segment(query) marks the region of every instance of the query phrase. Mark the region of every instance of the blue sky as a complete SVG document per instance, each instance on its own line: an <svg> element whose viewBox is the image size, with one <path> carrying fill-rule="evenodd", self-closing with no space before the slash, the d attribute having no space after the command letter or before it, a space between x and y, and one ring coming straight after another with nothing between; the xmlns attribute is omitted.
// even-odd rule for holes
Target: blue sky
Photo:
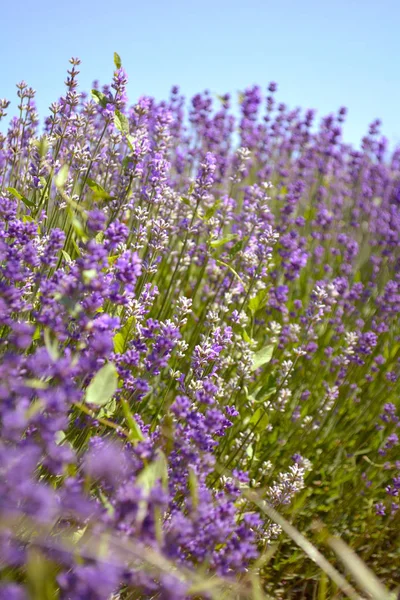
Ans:
<svg viewBox="0 0 400 600"><path fill-rule="evenodd" d="M396 0L117 0L89 0L58 2L47 0L9 0L2 3L1 13L2 31L0 50L0 97L15 98L15 82L24 79L37 90L37 104L41 115L47 114L47 106L61 94L70 55L82 58L80 82L82 89L89 90L94 78L106 84L112 76L114 50L119 53L129 76L129 94L132 101L142 94L165 98L173 84L178 84L186 95L191 95L207 88L215 93L234 92L255 83L265 87L272 79L279 83L278 99L290 105L316 108L321 116L345 104L350 110L345 128L345 140L357 143L373 119L379 116L383 121L383 132L391 142L400 144L400 71L399 67L400 47L400 2Z"/></svg>

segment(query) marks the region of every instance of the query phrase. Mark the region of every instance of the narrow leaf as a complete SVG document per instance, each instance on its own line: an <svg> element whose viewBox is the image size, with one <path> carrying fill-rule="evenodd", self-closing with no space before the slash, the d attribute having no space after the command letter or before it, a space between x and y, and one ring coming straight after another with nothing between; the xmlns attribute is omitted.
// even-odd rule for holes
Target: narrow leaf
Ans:
<svg viewBox="0 0 400 600"><path fill-rule="evenodd" d="M114 63L116 68L119 69L122 67L122 62L120 57L118 53L114 52Z"/></svg>
<svg viewBox="0 0 400 600"><path fill-rule="evenodd" d="M130 432L130 441L134 442L143 441L144 437L140 428L137 422L132 414L128 403L125 398L122 398L121 401L122 406L126 422L127 422Z"/></svg>
<svg viewBox="0 0 400 600"><path fill-rule="evenodd" d="M113 197L107 192L106 192L102 186L93 180L89 178L87 178L86 183L88 186L93 192L95 197L105 199L109 199Z"/></svg>
<svg viewBox="0 0 400 600"><path fill-rule="evenodd" d="M24 382L25 385L33 389L38 389L43 390L48 388L49 387L48 383L45 382L39 379L34 378L32 379L25 379Z"/></svg>
<svg viewBox="0 0 400 600"><path fill-rule="evenodd" d="M221 201L219 198L212 206L205 211L204 217L207 221L213 217L219 207L221 203Z"/></svg>
<svg viewBox="0 0 400 600"><path fill-rule="evenodd" d="M210 246L213 248L217 248L222 246L236 238L236 234L229 234L223 238L215 240L210 243Z"/></svg>
<svg viewBox="0 0 400 600"><path fill-rule="evenodd" d="M23 202L26 206L30 208L34 208L35 207L35 203L31 201L17 191L15 188L11 187L6 187L7 191L13 195L15 197Z"/></svg>
<svg viewBox="0 0 400 600"><path fill-rule="evenodd" d="M249 489L248 492L243 491L243 495L257 506L274 522L281 526L282 530L297 544L314 563L318 565L351 600L361 600L361 597L351 585L330 563L313 544L294 527L279 513L270 505L261 499L258 494Z"/></svg>
<svg viewBox="0 0 400 600"><path fill-rule="evenodd" d="M109 101L109 100L106 95L98 90L92 89L91 92L92 97L96 103L103 107L101 108L106 108L106 106Z"/></svg>
<svg viewBox="0 0 400 600"><path fill-rule="evenodd" d="M241 239L236 242L229 251L229 255L233 258L237 253L241 251L247 241L248 241L247 238L248 237Z"/></svg>
<svg viewBox="0 0 400 600"><path fill-rule="evenodd" d="M136 141L133 135L127 134L126 136L126 140L131 151L134 151L134 149Z"/></svg>
<svg viewBox="0 0 400 600"><path fill-rule="evenodd" d="M69 254L64 250L62 250L62 253L65 260L67 264L71 264L73 262Z"/></svg>
<svg viewBox="0 0 400 600"><path fill-rule="evenodd" d="M59 354L57 340L52 340L51 337L49 329L45 329L44 332L44 338L45 346L49 355L52 359L54 362L58 360L59 356Z"/></svg>
<svg viewBox="0 0 400 600"><path fill-rule="evenodd" d="M114 114L114 123L116 128L120 131L125 134L129 134L129 121L127 117L122 113L118 110L116 110Z"/></svg>
<svg viewBox="0 0 400 600"><path fill-rule="evenodd" d="M235 270L230 265L225 262L221 260L217 259L216 262L226 267L234 274L244 287L245 287L245 283L243 280Z"/></svg>
<svg viewBox="0 0 400 600"><path fill-rule="evenodd" d="M124 339L123 335L119 332L113 337L114 352L118 354L122 354L124 351Z"/></svg>
<svg viewBox="0 0 400 600"><path fill-rule="evenodd" d="M192 503L194 509L197 509L199 504L199 486L198 479L195 472L192 468L189 468L189 473L188 482Z"/></svg>
<svg viewBox="0 0 400 600"><path fill-rule="evenodd" d="M84 228L83 225L80 220L74 215L71 223L72 227L79 238L84 240L85 238Z"/></svg>
<svg viewBox="0 0 400 600"><path fill-rule="evenodd" d="M123 345L123 349L124 353L128 346L129 342L131 338L132 330L135 324L135 318L136 317L132 316L128 318L126 322L121 329L119 333L122 335L124 347Z"/></svg>
<svg viewBox="0 0 400 600"><path fill-rule="evenodd" d="M339 538L332 537L327 541L339 558L358 584L361 589L375 600L391 600L391 594L376 576L359 557L344 541Z"/></svg>

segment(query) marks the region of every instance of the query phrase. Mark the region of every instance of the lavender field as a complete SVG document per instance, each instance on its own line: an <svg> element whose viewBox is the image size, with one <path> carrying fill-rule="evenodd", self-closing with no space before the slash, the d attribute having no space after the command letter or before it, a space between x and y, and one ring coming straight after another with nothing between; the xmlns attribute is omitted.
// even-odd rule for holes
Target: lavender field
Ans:
<svg viewBox="0 0 400 600"><path fill-rule="evenodd" d="M32 87L18 83L18 115L11 117L7 100L0 100L0 118L8 124L0 136L0 600L251 599L396 599L399 590L400 540L400 149L389 150L378 121L372 123L357 149L343 143L341 129L347 109L322 118L310 110L291 109L280 101L276 83L245 89L238 99L204 92L186 100L175 86L164 103L144 96L129 103L126 94L127 77L117 53L112 81L83 93L78 86L80 60L71 58L63 97L53 104L40 127Z"/></svg>

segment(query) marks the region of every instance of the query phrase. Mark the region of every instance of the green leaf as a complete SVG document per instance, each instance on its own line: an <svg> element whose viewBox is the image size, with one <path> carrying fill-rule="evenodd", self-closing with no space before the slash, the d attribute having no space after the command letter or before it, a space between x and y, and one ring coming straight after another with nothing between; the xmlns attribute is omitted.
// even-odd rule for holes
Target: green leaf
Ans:
<svg viewBox="0 0 400 600"><path fill-rule="evenodd" d="M29 420L33 418L44 410L46 405L43 401L39 399L35 399L30 404L28 408L25 412L25 417L28 421Z"/></svg>
<svg viewBox="0 0 400 600"><path fill-rule="evenodd" d="M117 407L117 403L114 397L107 405L101 408L100 409L98 414L100 418L101 417L105 416L107 418L113 418L115 414Z"/></svg>
<svg viewBox="0 0 400 600"><path fill-rule="evenodd" d="M40 139L35 141L35 145L38 150L40 157L45 157L49 149L49 143L45 136L42 136Z"/></svg>
<svg viewBox="0 0 400 600"><path fill-rule="evenodd" d="M274 345L272 344L264 347L260 350L254 354L253 360L252 371L253 371L266 364L271 360L273 353L274 349Z"/></svg>
<svg viewBox="0 0 400 600"><path fill-rule="evenodd" d="M98 491L99 495L101 501L102 501L103 505L106 510L108 515L111 517L115 514L115 509L105 494L100 490ZM81 536L83 535L84 531L83 531L80 537L75 538L74 539L75 543L78 542ZM78 532L75 532L75 536L76 536L79 531L80 534L80 530L78 530Z"/></svg>
<svg viewBox="0 0 400 600"><path fill-rule="evenodd" d="M272 387L270 388L264 392L262 390L258 395L257 393L256 402L258 403L262 403L266 401L269 398L276 393L277 389L276 387Z"/></svg>
<svg viewBox="0 0 400 600"><path fill-rule="evenodd" d="M120 56L119 57L118 53L114 52L114 63L116 68L119 69L122 67L122 62Z"/></svg>
<svg viewBox="0 0 400 600"><path fill-rule="evenodd" d="M139 485L146 490L151 490L160 479L165 489L168 483L168 463L165 455L159 448L157 451L157 457L155 461L146 466L138 476L136 480Z"/></svg>
<svg viewBox="0 0 400 600"><path fill-rule="evenodd" d="M25 385L33 389L39 389L43 390L48 388L49 387L48 383L45 382L39 379L32 378L34 379L25 379L24 382Z"/></svg>
<svg viewBox="0 0 400 600"><path fill-rule="evenodd" d="M211 219L214 215L221 203L221 201L219 198L212 206L205 211L204 217L207 221Z"/></svg>
<svg viewBox="0 0 400 600"><path fill-rule="evenodd" d="M121 402L125 418L130 430L130 434L129 438L132 443L135 443L144 439L143 434L139 426L130 409L127 401L125 398L121 398Z"/></svg>
<svg viewBox="0 0 400 600"><path fill-rule="evenodd" d="M221 260L217 259L216 262L226 267L234 274L244 287L245 287L245 283L243 280L235 270L227 263Z"/></svg>
<svg viewBox="0 0 400 600"><path fill-rule="evenodd" d="M35 208L35 203L31 201L17 191L15 188L11 187L6 187L7 191L13 195L15 197L23 202L27 207L31 208Z"/></svg>
<svg viewBox="0 0 400 600"><path fill-rule="evenodd" d="M118 387L118 375L116 367L113 363L106 363L96 374L91 381L86 390L86 402L99 406L103 406L111 400Z"/></svg>
<svg viewBox="0 0 400 600"><path fill-rule="evenodd" d="M5 189L15 197L18 199L22 200L23 196L14 188L12 187L8 187Z"/></svg>
<svg viewBox="0 0 400 600"><path fill-rule="evenodd" d="M71 238L71 242L78 257L81 255L81 251L79 247L74 238Z"/></svg>
<svg viewBox="0 0 400 600"><path fill-rule="evenodd" d="M55 441L57 445L61 445L64 441L66 439L66 435L64 431L62 430L57 430L55 434Z"/></svg>
<svg viewBox="0 0 400 600"><path fill-rule="evenodd" d="M107 192L106 192L102 186L90 178L86 178L86 183L88 186L93 192L93 193L96 198L106 199L110 199L113 197Z"/></svg>
<svg viewBox="0 0 400 600"><path fill-rule="evenodd" d="M163 417L161 423L161 437L164 441L164 450L166 455L169 456L174 448L174 429L175 431L174 421L170 413L166 413Z"/></svg>
<svg viewBox="0 0 400 600"><path fill-rule="evenodd" d="M260 302L258 296L259 295L253 296L255 297L250 298L248 305L251 312L254 313L258 310Z"/></svg>
<svg viewBox="0 0 400 600"><path fill-rule="evenodd" d="M254 412L250 420L250 423L256 426L256 430L259 431L265 431L266 427L268 426L269 420L268 414L266 412L264 408L260 407Z"/></svg>
<svg viewBox="0 0 400 600"><path fill-rule="evenodd" d="M73 262L69 254L64 250L61 251L65 260L67 264L71 264Z"/></svg>
<svg viewBox="0 0 400 600"><path fill-rule="evenodd" d="M192 502L193 508L196 510L198 506L199 502L199 486L198 479L194 470L190 467L189 468L188 484Z"/></svg>
<svg viewBox="0 0 400 600"><path fill-rule="evenodd" d="M118 258L119 255L112 255L114 256L109 256L107 259L108 263L110 266L114 264Z"/></svg>
<svg viewBox="0 0 400 600"><path fill-rule="evenodd" d="M39 598L42 600L50 600L57 597L57 586L56 581L57 569L50 559L36 547L34 545L30 545L27 550L26 575L26 584L28 592L30 598Z"/></svg>
<svg viewBox="0 0 400 600"><path fill-rule="evenodd" d="M254 341L247 333L245 330L243 330L242 335L244 341L250 344Z"/></svg>
<svg viewBox="0 0 400 600"><path fill-rule="evenodd" d="M123 327L118 331L114 339L114 348L116 343L122 349L120 353L123 353L127 349L131 334L135 321L135 317L131 315L127 320ZM122 337L118 338L116 342L115 339L118 336Z"/></svg>
<svg viewBox="0 0 400 600"><path fill-rule="evenodd" d="M252 445L248 445L246 449L246 455L251 459L253 458L254 454L254 446Z"/></svg>
<svg viewBox="0 0 400 600"><path fill-rule="evenodd" d="M229 234L223 238L215 240L210 243L210 246L213 248L217 248L222 246L231 241L237 237L236 234Z"/></svg>
<svg viewBox="0 0 400 600"><path fill-rule="evenodd" d="M136 142L135 138L132 135L128 134L126 136L126 140L131 151L134 151L134 145Z"/></svg>
<svg viewBox="0 0 400 600"><path fill-rule="evenodd" d="M98 276L98 272L96 269L92 268L93 269L87 269L82 271L82 278L83 282L87 285L88 284L94 279Z"/></svg>
<svg viewBox="0 0 400 600"><path fill-rule="evenodd" d="M103 93L98 90L92 89L91 92L92 97L96 103L103 107L104 108L106 108L107 103L109 102L109 98Z"/></svg>
<svg viewBox="0 0 400 600"><path fill-rule="evenodd" d="M80 239L84 240L85 238L84 228L83 225L79 219L74 215L72 219L72 223L71 224L76 234Z"/></svg>
<svg viewBox="0 0 400 600"><path fill-rule="evenodd" d="M58 344L56 339L53 340L51 339L50 330L46 328L44 331L44 338L45 346L49 355L52 359L54 362L58 360L59 357Z"/></svg>
<svg viewBox="0 0 400 600"><path fill-rule="evenodd" d="M68 178L69 169L68 165L64 164L59 170L56 176L54 181L57 188L63 188Z"/></svg>
<svg viewBox="0 0 400 600"><path fill-rule="evenodd" d="M138 476L136 482L146 491L152 490L157 481L161 480L164 488L166 491L168 484L168 470L167 459L161 450L158 450L158 454L156 460L146 466ZM148 501L145 496L143 499L139 501L139 505L136 517L136 522L140 525L142 524L146 516L148 509ZM162 531L158 532L162 535Z"/></svg>
<svg viewBox="0 0 400 600"><path fill-rule="evenodd" d="M263 289L258 292L255 296L250 299L248 304L250 311L254 314L260 309L264 307L267 303L268 297L267 293L265 289Z"/></svg>
<svg viewBox="0 0 400 600"><path fill-rule="evenodd" d="M114 352L118 354L122 354L124 352L124 348L125 344L124 343L124 339L123 335L119 332L114 336L113 340L114 348Z"/></svg>
<svg viewBox="0 0 400 600"><path fill-rule="evenodd" d="M126 169L130 166L129 165L134 163L134 160L132 156L131 155L126 155L122 161L122 165L124 169Z"/></svg>
<svg viewBox="0 0 400 600"><path fill-rule="evenodd" d="M118 110L116 110L114 114L114 124L116 128L120 131L125 134L129 134L129 121L127 117L122 113Z"/></svg>
<svg viewBox="0 0 400 600"><path fill-rule="evenodd" d="M243 247L247 241L247 238L243 238L243 239L237 241L232 247L229 251L229 255L232 257L236 255L239 251L241 251Z"/></svg>

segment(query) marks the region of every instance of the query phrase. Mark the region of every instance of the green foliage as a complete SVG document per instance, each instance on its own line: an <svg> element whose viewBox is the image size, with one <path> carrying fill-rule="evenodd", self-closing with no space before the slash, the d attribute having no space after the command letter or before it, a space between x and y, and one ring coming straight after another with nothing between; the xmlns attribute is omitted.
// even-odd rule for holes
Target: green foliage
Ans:
<svg viewBox="0 0 400 600"><path fill-rule="evenodd" d="M124 134L129 134L129 121L127 117L118 110L116 110L114 114L114 123L116 127L116 128Z"/></svg>
<svg viewBox="0 0 400 600"><path fill-rule="evenodd" d="M113 197L107 192L104 189L101 185L90 178L88 178L90 177L86 178L86 183L91 190L92 190L94 199L98 199L107 200Z"/></svg>
<svg viewBox="0 0 400 600"><path fill-rule="evenodd" d="M213 248L219 248L224 245L233 240L237 237L233 234L229 234L223 237L223 238L211 241L210 246Z"/></svg>
<svg viewBox="0 0 400 600"><path fill-rule="evenodd" d="M110 402L114 395L118 387L118 374L115 365L111 363L107 363L98 371L86 389L86 401L87 403L99 406L103 406Z"/></svg>
<svg viewBox="0 0 400 600"><path fill-rule="evenodd" d="M259 351L255 353L253 360L252 369L253 371L270 362L274 351L274 345L270 344L260 349Z"/></svg>
<svg viewBox="0 0 400 600"><path fill-rule="evenodd" d="M92 88L91 93L93 100L103 108L107 108L106 107L108 100L104 93L103 93L98 90L93 89Z"/></svg>
<svg viewBox="0 0 400 600"><path fill-rule="evenodd" d="M14 188L12 187L6 187L7 191L19 200L20 200L29 208L35 208L35 203L28 199Z"/></svg>
<svg viewBox="0 0 400 600"><path fill-rule="evenodd" d="M68 178L69 170L69 169L68 165L63 165L58 172L55 178L55 183L56 187L61 188L63 188Z"/></svg>
<svg viewBox="0 0 400 600"><path fill-rule="evenodd" d="M236 588L206 575L208 565L196 565L191 597L241 598L318 599L361 598L358 591L375 600L392 600L391 590L398 584L400 512L391 514L387 497L387 513L377 517L375 503L383 498L399 457L398 447L381 456L388 434L399 430L382 419L383 403L399 404L399 382L386 377L398 368L400 356L400 320L393 319L370 352L360 353L362 360L352 361L353 354L345 354L348 333L371 332L380 318L379 303L399 261L398 250L392 242L373 278L371 255L382 250L379 236L372 242L367 220L357 228L350 225L357 211L361 213L359 182L353 182L345 199L340 194L349 173L322 175L318 169L303 176L310 179L283 229L305 244L309 260L299 273L289 273L284 259L290 240L277 242L266 259L253 237L260 211L242 229L239 225L244 197L264 167L263 149L251 149L251 169L239 184L219 180L200 202L193 173L205 150L200 145L179 177L171 167L172 186L150 187L151 155L137 159L137 135L145 132L152 148L157 146L153 129L140 131L141 118L128 118L120 109L108 114L103 132L89 144L96 151L79 171L66 148L54 164L66 163L38 179L38 189L26 187L14 176L4 190L17 201L18 217L25 223L34 223L42 211L47 218L37 226L47 235L53 226L64 230L65 240L56 265L69 275L87 256L86 243L102 244L108 232L95 234L86 227L88 210L104 206L107 224L117 220L129 233L126 240L107 249L101 266L82 268L75 284L85 286L85 300L96 300L96 283L110 279L114 289L100 307L97 302L88 322L80 322L81 300L63 289L51 299L65 309L66 333L59 341L48 320L34 321L44 285L35 288L35 279L14 289L33 297L18 322L34 326L25 355L44 344L51 364L59 360L67 347L74 361L89 348L91 328L99 313L120 319L119 330L108 331L120 374L113 362L108 362L91 378L85 374L76 378L86 401L70 404L70 425L59 433L57 444L70 444L83 455L92 436L117 434L136 453L154 432L155 450L150 459L143 451L143 465L136 482L147 494L160 484L167 490L169 461L176 451L180 417L174 415L176 395L185 394L202 417L213 408L238 411L223 436L215 435L215 469L204 478L216 496L224 487L221 475L232 478L232 472L246 471L251 482L240 489L239 518L256 510L265 516L264 530L275 522L284 532L275 539L260 542L260 559L250 572L239 576ZM367 293L346 304L332 302L327 313L312 321L313 293L321 280L346 279L350 266L349 289L356 283ZM298 171L284 177L286 155L275 157L273 146L270 154L272 190L263 208L278 226ZM26 577L32 598L57 598L56 569L36 548L28 557ZM318 227L319 193L330 212L339 199L345 205L337 228L358 243L353 265L347 264L346 252L335 247L337 231ZM311 462L304 475L304 486L291 501L269 506L271 492L280 480L288 481L295 458L300 455ZM27 371L22 384L34 398L23 416L28 419L44 414L56 378L36 376ZM185 476L187 491L185 510L190 517L199 511L203 481L189 463ZM193 356L200 349L205 355L228 326L233 340L216 358L204 359L203 376L196 381ZM142 269L131 289L119 275L119 257L128 250L137 253ZM157 335L178 323L179 337L164 364L162 343L155 351ZM211 408L199 399L205 380L220 389ZM35 142L35 149L44 163L53 148L45 135ZM71 464L61 476L53 477L43 468L38 475L55 487L76 467ZM111 515L113 508L105 493L88 483L88 489ZM157 540L162 548L163 515L153 514ZM104 109L111 100L103 93L92 89L92 100ZM149 504L144 493L135 527L143 525ZM88 129L102 132L103 111L98 110ZM176 304L183 298L192 302L189 312L181 318ZM273 288L287 288L287 299L273 303ZM226 208L223 193L229 189L235 204L231 215ZM80 527L74 531L76 544L86 542L88 533ZM150 356L159 352L160 368L152 370ZM383 200L375 195L369 203L378 210ZM144 290L158 290L147 305ZM9 322L3 321L2 338L7 339ZM121 58L114 52L114 68L121 69ZM128 292L117 307L111 299ZM138 362L123 355L139 351ZM138 400L138 381L147 392ZM172 145L164 155L169 160L175 149ZM166 231L166 247L158 230ZM314 260L316 248L322 261ZM109 156L103 164L97 156ZM81 416L83 427L74 425Z"/></svg>
<svg viewBox="0 0 400 600"><path fill-rule="evenodd" d="M114 62L116 69L120 69L122 66L122 62L120 57L117 52L114 52Z"/></svg>
<svg viewBox="0 0 400 600"><path fill-rule="evenodd" d="M129 406L126 400L123 397L121 400L124 416L129 428L129 438L131 442L135 443L144 439L143 435L139 426L136 420L132 414L130 410Z"/></svg>

